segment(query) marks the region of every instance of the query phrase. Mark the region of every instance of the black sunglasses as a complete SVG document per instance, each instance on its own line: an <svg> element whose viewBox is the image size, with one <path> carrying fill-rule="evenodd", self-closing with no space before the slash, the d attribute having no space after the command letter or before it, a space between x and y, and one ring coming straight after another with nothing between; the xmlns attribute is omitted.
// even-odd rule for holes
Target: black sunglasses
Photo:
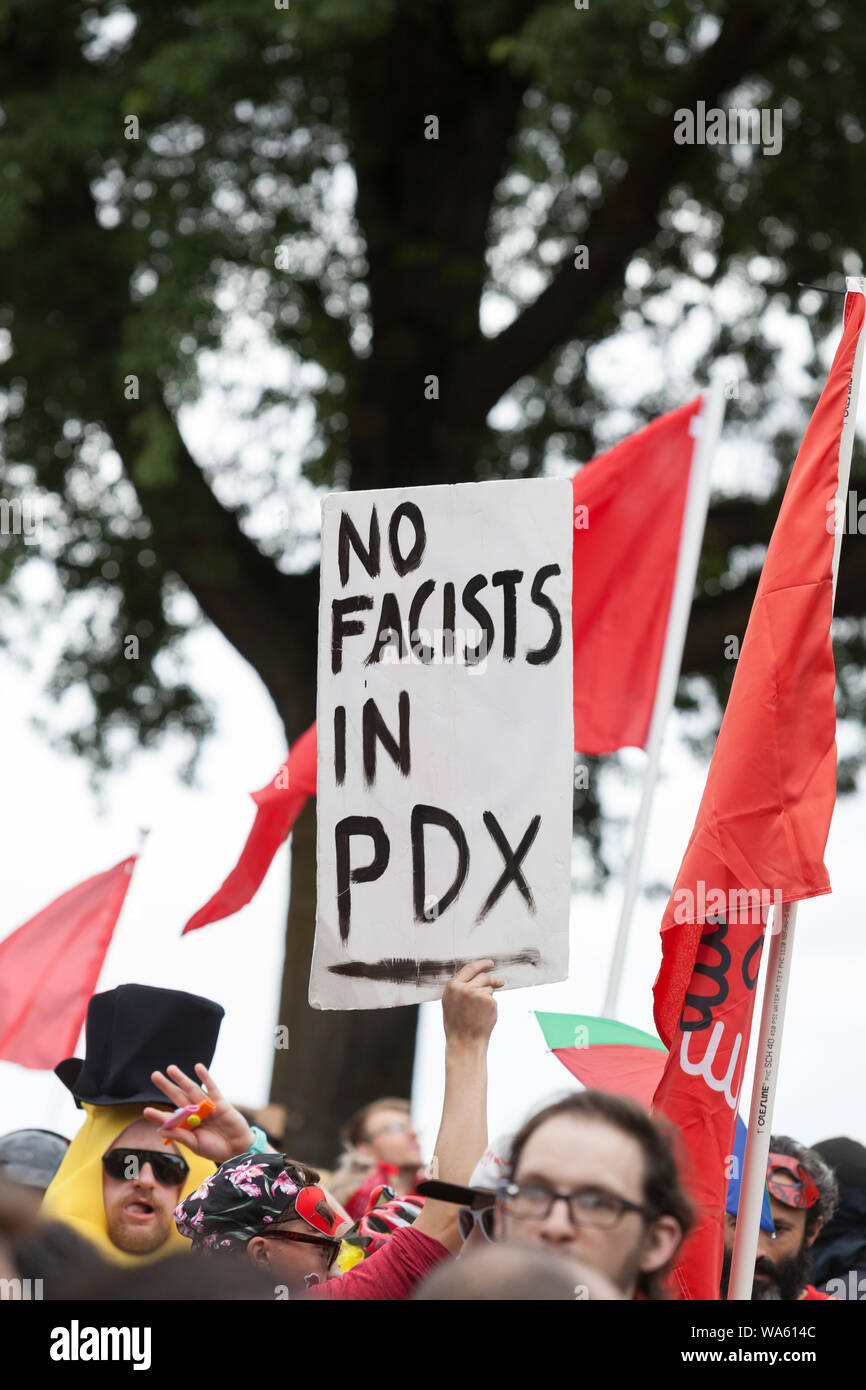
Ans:
<svg viewBox="0 0 866 1390"><path fill-rule="evenodd" d="M117 1180L138 1180L141 1171L145 1164L149 1164L158 1183L165 1186L177 1186L183 1183L189 1171L189 1167L185 1160L179 1155L143 1149L123 1148L115 1148L105 1153L102 1158L103 1165L109 1176Z"/></svg>
<svg viewBox="0 0 866 1390"><path fill-rule="evenodd" d="M264 1230L258 1233L267 1238L273 1238L302 1243L308 1243L322 1247L326 1253L327 1268L331 1268L338 1255L341 1245L341 1240L322 1236L310 1235L298 1232L291 1232L279 1230Z"/></svg>

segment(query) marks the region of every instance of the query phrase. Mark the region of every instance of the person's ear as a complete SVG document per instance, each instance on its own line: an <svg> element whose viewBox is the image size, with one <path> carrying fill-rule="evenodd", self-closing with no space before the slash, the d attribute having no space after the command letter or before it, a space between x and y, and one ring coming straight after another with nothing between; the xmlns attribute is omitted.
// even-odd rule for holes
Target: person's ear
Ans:
<svg viewBox="0 0 866 1390"><path fill-rule="evenodd" d="M812 1230L806 1239L807 1246L811 1246L816 1239L824 1223L824 1219L820 1216L816 1221Z"/></svg>
<svg viewBox="0 0 866 1390"><path fill-rule="evenodd" d="M648 1230L640 1263L641 1272L649 1273L660 1270L669 1262L682 1240L682 1229L674 1217L662 1215L654 1220Z"/></svg>
<svg viewBox="0 0 866 1390"><path fill-rule="evenodd" d="M249 1241L246 1247L248 1260L257 1268L267 1270L270 1264L270 1251L268 1247L268 1241L260 1236L256 1236Z"/></svg>
<svg viewBox="0 0 866 1390"><path fill-rule="evenodd" d="M366 1141L362 1141L353 1146L353 1154L365 1162L371 1162L375 1161L375 1154L370 1144Z"/></svg>

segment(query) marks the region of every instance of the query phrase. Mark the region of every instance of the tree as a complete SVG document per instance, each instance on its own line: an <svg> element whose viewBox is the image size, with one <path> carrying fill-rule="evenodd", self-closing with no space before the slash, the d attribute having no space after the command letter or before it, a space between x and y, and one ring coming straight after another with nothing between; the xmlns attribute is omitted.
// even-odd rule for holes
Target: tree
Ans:
<svg viewBox="0 0 866 1390"><path fill-rule="evenodd" d="M176 599L185 592L261 675L291 740L314 719L317 577L310 540L266 509L289 489L386 486L536 475L553 461L579 460L683 398L721 354L738 386L731 417L773 446L777 473L766 493L719 496L712 507L684 665L723 701L734 667L724 656L727 635L742 633L798 430L790 411L772 415L781 394L769 311L797 309L817 345L838 320L840 299L798 290L799 280L841 286L841 272L861 269L855 247L865 211L860 83L866 33L853 0L784 7L765 0L622 0L616 7L517 0L320 0L283 10L234 0L53 6L42 0L0 2L3 176L0 275L5 500L45 505L41 543L11 530L0 553L5 593L14 598L17 572L38 552L54 563L62 594L87 614L58 662L52 689L88 688L93 718L66 739L101 770L117 764L130 740L153 747L169 728L205 737L210 713L174 662L187 626ZM349 1109L379 1092L406 1093L411 1077L415 1010L321 1017L305 1006L314 899L314 808L296 824L282 1020L290 1026L293 1050L278 1053L274 1089L294 1110L294 1150L331 1159L336 1125ZM258 380L244 412L266 462L194 458L184 434L184 407L199 398L210 354L227 344L242 323L283 363L277 385ZM632 334L652 356L703 315L706 345L689 370L632 396L624 411L594 370L590 350ZM674 112L698 104L781 110L785 144L775 157L753 146L677 144ZM864 555L849 543L836 597L842 628L841 713L862 719ZM599 797L584 791L576 820L601 865ZM287 460L285 433L307 420L306 444ZM739 289L734 313L722 291Z"/></svg>

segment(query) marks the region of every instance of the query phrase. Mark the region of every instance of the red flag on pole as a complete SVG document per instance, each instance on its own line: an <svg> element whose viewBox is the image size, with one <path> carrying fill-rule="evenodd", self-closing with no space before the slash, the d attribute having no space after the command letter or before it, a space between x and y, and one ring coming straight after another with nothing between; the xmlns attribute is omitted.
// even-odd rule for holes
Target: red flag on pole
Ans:
<svg viewBox="0 0 866 1390"><path fill-rule="evenodd" d="M693 832L662 922L662 963L654 988L656 1026L671 1053L653 1104L682 1130L700 1222L683 1253L678 1279L685 1297L717 1299L722 1257L725 1192L752 1015L764 920L769 906L828 893L830 886L823 856L836 796L835 679L831 634L835 518L841 435L849 404L855 356L864 320L864 295L849 296L842 339L797 457L771 539Z"/></svg>
<svg viewBox="0 0 866 1390"><path fill-rule="evenodd" d="M72 888L0 942L0 1059L31 1068L47 1070L74 1051L130 882L136 855Z"/></svg>
<svg viewBox="0 0 866 1390"><path fill-rule="evenodd" d="M316 793L317 746L315 724L295 740L288 756L273 779L261 790L251 794L257 808L255 819L237 864L211 899L190 918L183 930L184 934L233 914L248 903L258 890L279 847L287 837L307 798Z"/></svg>
<svg viewBox="0 0 866 1390"><path fill-rule="evenodd" d="M586 754L604 754L626 746L646 747L654 704L678 562L685 504L696 441L692 426L702 404L700 397L661 417L588 463L573 478L575 513L572 613L574 652L574 747Z"/></svg>
<svg viewBox="0 0 866 1390"><path fill-rule="evenodd" d="M701 397L665 415L592 460L574 476L574 587L572 609L575 658L574 693L575 747L586 754L600 754L627 746L645 746L650 725L678 561L683 516L695 443L691 425L701 406ZM278 848L287 837L307 797L316 791L316 737L313 725L296 742L276 777L252 798L259 808L239 861L213 897L186 923L184 934L232 914L253 899Z"/></svg>

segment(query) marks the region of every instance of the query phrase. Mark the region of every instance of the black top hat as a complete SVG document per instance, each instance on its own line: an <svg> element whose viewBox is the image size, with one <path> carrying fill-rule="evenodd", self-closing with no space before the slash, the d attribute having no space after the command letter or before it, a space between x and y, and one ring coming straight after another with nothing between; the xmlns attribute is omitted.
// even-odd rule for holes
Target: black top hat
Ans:
<svg viewBox="0 0 866 1390"><path fill-rule="evenodd" d="M210 1066L225 1009L207 998L180 991L135 984L125 984L90 998L86 1020L85 1059L67 1058L55 1067L55 1073L71 1092L79 1107L82 1100L95 1105L113 1105L138 1102L166 1104L166 1096L156 1088L149 1077L154 1070L164 1071L171 1062L193 1077L195 1062Z"/></svg>

